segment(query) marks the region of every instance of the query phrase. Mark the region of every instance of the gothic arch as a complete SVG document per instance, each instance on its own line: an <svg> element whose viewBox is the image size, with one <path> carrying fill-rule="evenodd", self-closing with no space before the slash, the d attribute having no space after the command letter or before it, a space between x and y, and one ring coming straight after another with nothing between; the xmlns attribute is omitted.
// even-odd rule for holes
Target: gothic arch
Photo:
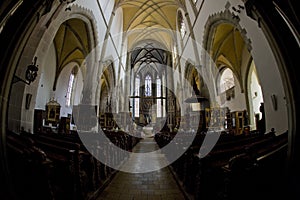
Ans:
<svg viewBox="0 0 300 200"><path fill-rule="evenodd" d="M196 82L197 87L201 94L203 96L209 99L211 98L210 93L210 92L205 81L202 76L199 72L195 66L190 63L187 62L186 65L184 75L184 79L187 80L183 82L186 84L190 84L190 87L184 86L184 88L193 88L193 81L197 81Z"/></svg>
<svg viewBox="0 0 300 200"><path fill-rule="evenodd" d="M44 58L47 53L49 48L49 44L51 44L54 39L57 32L61 24L70 19L79 19L83 21L87 24L88 28L90 31L90 37L91 47L95 47L98 42L98 39L96 30L96 20L92 12L84 8L75 5L71 6L69 11L61 12L67 6L58 6L54 8L52 12L48 15L44 17L46 19L41 19L37 26L35 28L32 35L28 41L24 51L24 58L20 58L22 63L22 60L26 61L27 57L33 58L35 54L39 58ZM37 45L37 41L40 41ZM31 47L36 47L35 49Z"/></svg>
<svg viewBox="0 0 300 200"><path fill-rule="evenodd" d="M102 73L99 73L97 78L98 80L98 84L96 89L95 102L98 103L100 108L102 107L101 102L104 102L100 99L104 97L103 96L103 90L105 90L104 92L111 93L115 90L117 89L116 84L117 84L115 70L114 65L112 60L108 60L103 62L103 69Z"/></svg>
<svg viewBox="0 0 300 200"><path fill-rule="evenodd" d="M74 5L70 7L70 10L63 12L67 5L65 4L57 4L52 7L50 12L46 15L42 16L32 29L30 34L28 30L27 34L29 35L27 40L22 42L25 42L24 49L18 54L20 55L13 58L18 61L18 66L15 74L21 76L20 74L24 74L25 70L25 66L32 62L32 58L36 56L37 58L37 64L42 67L48 63L44 63L51 45L59 28L61 24L67 20L72 19L77 19L81 20L86 23L89 31L89 38L91 43L91 47L95 47L97 43L96 22L95 18L92 12L88 10L78 6ZM20 117L20 121L25 123L25 130L33 130L33 117L34 113L29 110L25 110L21 109L25 106L22 105L18 110L13 111L21 113ZM29 86L25 86L17 91L22 94L24 99L26 93L32 93L32 99L37 99L37 91L40 84L40 74L39 74L36 81ZM21 101L21 105L25 103L25 101ZM31 105L32 104L36 101L32 101ZM22 124L19 125L23 126Z"/></svg>
<svg viewBox="0 0 300 200"><path fill-rule="evenodd" d="M252 49L251 42L249 38L247 37L247 33L245 29L241 27L239 17L233 16L235 15L228 10L230 9L225 9L224 11L216 13L210 16L207 21L204 28L203 43L202 41L203 51L205 52L202 53L203 57L202 60L208 60L212 59L216 64L217 67L222 66L224 64L232 70L237 78L240 86L241 86L241 91L243 94L244 90L244 84L243 75L240 70L228 63L216 62L221 55L218 56L218 58L210 58L211 55L208 53L213 51L212 47L214 40L215 32L218 26L225 24L229 24L230 25L240 33L240 35L244 42L245 46L249 53L250 54ZM209 63L205 63L206 66Z"/></svg>
<svg viewBox="0 0 300 200"><path fill-rule="evenodd" d="M115 87L117 83L116 82L116 78L115 69L113 61L109 60L104 62L103 75L105 76L107 81L108 81L110 88L110 89L114 89L112 88Z"/></svg>
<svg viewBox="0 0 300 200"><path fill-rule="evenodd" d="M213 41L213 31L219 24L226 23L232 24L234 26L239 30L244 40L250 53L251 49L252 50L251 42L249 38L247 37L247 33L245 29L241 27L239 23L240 21L240 19L236 17L233 17L233 13L230 12L229 9L225 9L224 11L216 13L210 16L209 17L204 27L205 29L203 37L203 43L202 45L204 49L208 51L210 49L212 41Z"/></svg>

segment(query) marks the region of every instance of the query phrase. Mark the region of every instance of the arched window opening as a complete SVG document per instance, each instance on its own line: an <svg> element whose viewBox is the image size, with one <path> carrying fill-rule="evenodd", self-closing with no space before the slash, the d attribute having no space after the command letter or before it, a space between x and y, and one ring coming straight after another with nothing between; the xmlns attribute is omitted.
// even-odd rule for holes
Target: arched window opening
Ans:
<svg viewBox="0 0 300 200"><path fill-rule="evenodd" d="M150 75L147 75L145 79L145 96L151 96L152 94L152 89L151 84L152 86L152 80Z"/></svg>
<svg viewBox="0 0 300 200"><path fill-rule="evenodd" d="M219 84L220 89L220 93L222 93L226 92L226 91L231 89L235 86L234 77L232 70L231 70L228 68L226 68L222 73L220 79L220 86Z"/></svg>
<svg viewBox="0 0 300 200"><path fill-rule="evenodd" d="M173 48L172 57L173 55L173 64L176 68L177 66L175 65L177 65L176 61L177 57L177 49L175 45Z"/></svg>
<svg viewBox="0 0 300 200"><path fill-rule="evenodd" d="M138 74L135 80L135 89L134 94L135 96L139 96L140 94L139 90L140 88L140 76L139 78ZM139 98L135 98L134 101L134 115L135 117L139 117Z"/></svg>
<svg viewBox="0 0 300 200"><path fill-rule="evenodd" d="M76 67L74 68L73 69L69 77L68 88L67 87L66 101L66 105L67 107L71 106L73 97L73 93L75 82L75 77L77 73L77 69Z"/></svg>
<svg viewBox="0 0 300 200"><path fill-rule="evenodd" d="M162 101L161 99L157 99L157 117L162 117ZM161 84L161 80L158 76L156 80L157 88L157 97L162 97Z"/></svg>
<svg viewBox="0 0 300 200"><path fill-rule="evenodd" d="M179 29L182 39L185 35L186 33L186 27L183 16L181 12L179 12L178 15L178 21Z"/></svg>

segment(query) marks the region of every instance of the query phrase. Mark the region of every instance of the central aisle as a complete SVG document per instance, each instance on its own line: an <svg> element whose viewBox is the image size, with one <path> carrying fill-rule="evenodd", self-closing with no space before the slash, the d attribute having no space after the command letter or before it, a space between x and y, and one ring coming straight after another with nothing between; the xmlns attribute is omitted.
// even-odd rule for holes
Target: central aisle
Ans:
<svg viewBox="0 0 300 200"><path fill-rule="evenodd" d="M185 200L184 196L177 184L169 168L166 167L157 171L146 173L132 173L118 172L111 182L104 190L96 200L163 200ZM159 147L152 137L143 139L134 147L133 152L137 153L148 152L152 152L160 148ZM136 156L132 156L124 166L137 169L141 167L146 167L142 164L146 161L142 157ZM157 158L152 162L157 162L158 166L160 162L165 162L165 159L163 155L154 157Z"/></svg>

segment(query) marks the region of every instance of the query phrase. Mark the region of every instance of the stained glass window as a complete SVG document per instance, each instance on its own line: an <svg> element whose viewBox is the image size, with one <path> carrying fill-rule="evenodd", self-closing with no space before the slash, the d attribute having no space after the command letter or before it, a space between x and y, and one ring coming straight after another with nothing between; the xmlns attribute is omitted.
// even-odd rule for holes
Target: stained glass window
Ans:
<svg viewBox="0 0 300 200"><path fill-rule="evenodd" d="M145 96L151 96L152 94L152 90L151 86L152 82L151 77L150 75L147 75L145 79Z"/></svg>
<svg viewBox="0 0 300 200"><path fill-rule="evenodd" d="M162 117L162 107L161 103L162 105L162 101L161 99L157 99L157 117ZM161 80L158 76L156 81L157 85L157 97L161 97L162 96L161 85Z"/></svg>
<svg viewBox="0 0 300 200"><path fill-rule="evenodd" d="M135 80L135 94L133 95L138 96L140 95L139 91L140 85L140 78L138 75ZM139 98L135 98L134 101L135 108L134 111L134 115L135 117L139 117Z"/></svg>

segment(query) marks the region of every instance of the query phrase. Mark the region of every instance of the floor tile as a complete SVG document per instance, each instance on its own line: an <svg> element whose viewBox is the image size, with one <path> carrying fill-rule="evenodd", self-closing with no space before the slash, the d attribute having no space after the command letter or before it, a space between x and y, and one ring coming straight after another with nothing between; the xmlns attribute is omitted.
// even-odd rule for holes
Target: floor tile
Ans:
<svg viewBox="0 0 300 200"><path fill-rule="evenodd" d="M181 191L168 167L165 167L161 169L156 171L145 173L130 173L119 171L115 176L111 182L99 196L96 200L103 200L101 199L110 200L118 199L123 200L161 200L168 199L185 200L183 193ZM133 152L150 152L160 149L156 143L153 138L144 138L141 142L137 144L133 150ZM141 157L134 157L123 164L127 167L137 167L143 160L141 162ZM157 156L157 160L154 161L159 165L161 162L165 162L165 158L162 156Z"/></svg>

